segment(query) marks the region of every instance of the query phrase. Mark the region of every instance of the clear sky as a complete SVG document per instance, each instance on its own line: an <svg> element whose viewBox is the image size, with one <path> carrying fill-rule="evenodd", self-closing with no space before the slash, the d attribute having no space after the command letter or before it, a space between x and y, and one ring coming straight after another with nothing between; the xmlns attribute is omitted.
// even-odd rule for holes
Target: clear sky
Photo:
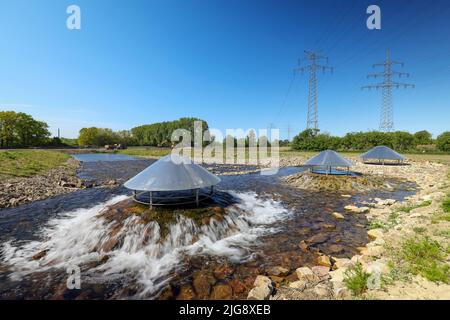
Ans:
<svg viewBox="0 0 450 320"><path fill-rule="evenodd" d="M216 128L267 128L270 122L281 130L282 137L286 137L288 124L292 127L291 136L306 127L308 77L299 75L294 79L291 92L287 94L294 70L305 49L320 50L329 57L329 65L335 68L333 74L319 74L319 126L323 132L341 135L345 132L378 129L381 91L362 92L360 87L379 80L367 79L366 75L375 71L371 64L383 61L386 49L391 48L393 59L405 62L405 66L396 69L411 73L411 78L399 80L416 84L415 90L398 90L394 91L395 129L413 131L427 129L435 135L450 128L450 2L446 0L373 0L311 0L305 1L269 0L116 0L0 0L0 110L22 111L48 123L53 134L60 128L63 137L76 137L80 128L90 126L109 127L115 130L131 128L138 125L188 116L200 117ZM366 7L377 3L382 9L382 31L366 29ZM82 14L82 30L67 30L66 25L66 9L71 3L80 6Z"/></svg>

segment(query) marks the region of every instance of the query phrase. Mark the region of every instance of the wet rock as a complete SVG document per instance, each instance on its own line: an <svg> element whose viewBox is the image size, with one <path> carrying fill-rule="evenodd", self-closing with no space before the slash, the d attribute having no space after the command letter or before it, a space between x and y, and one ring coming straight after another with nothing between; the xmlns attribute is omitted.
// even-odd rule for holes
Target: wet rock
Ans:
<svg viewBox="0 0 450 320"><path fill-rule="evenodd" d="M348 205L344 207L344 209L351 212L360 214L361 213L366 213L370 211L370 208L368 207L358 207L354 205Z"/></svg>
<svg viewBox="0 0 450 320"><path fill-rule="evenodd" d="M319 233L311 237L306 241L309 243L311 243L318 244L326 242L328 239L328 235Z"/></svg>
<svg viewBox="0 0 450 320"><path fill-rule="evenodd" d="M337 244L333 244L331 245L327 248L329 253L334 254L340 253L341 252L345 250L345 247L341 245Z"/></svg>
<svg viewBox="0 0 450 320"><path fill-rule="evenodd" d="M202 272L198 272L194 274L193 279L193 285L195 290L197 294L200 298L208 297L210 294L211 288L215 281L214 277L211 275L205 274Z"/></svg>
<svg viewBox="0 0 450 320"><path fill-rule="evenodd" d="M303 251L307 251L308 250L308 246L306 242L303 240L302 240L299 245L299 246Z"/></svg>
<svg viewBox="0 0 450 320"><path fill-rule="evenodd" d="M286 268L280 266L276 266L269 269L268 274L274 276L280 276L282 277L288 275L288 274L290 270Z"/></svg>
<svg viewBox="0 0 450 320"><path fill-rule="evenodd" d="M233 291L231 286L224 284L219 284L215 286L214 285L213 291L211 297L211 299L216 300L228 300L232 299L233 295Z"/></svg>
<svg viewBox="0 0 450 320"><path fill-rule="evenodd" d="M231 281L230 280L229 284L232 288L234 293L237 294L244 293L247 289L246 285L242 281L235 279Z"/></svg>
<svg viewBox="0 0 450 320"><path fill-rule="evenodd" d="M343 215L337 212L333 212L332 215L335 219L340 220L344 220L345 218Z"/></svg>
<svg viewBox="0 0 450 320"><path fill-rule="evenodd" d="M193 287L190 285L183 285L180 289L179 293L176 298L178 300L191 300L195 298L195 293Z"/></svg>
<svg viewBox="0 0 450 320"><path fill-rule="evenodd" d="M173 298L174 297L173 290L173 289L170 285L168 286L162 290L158 297L158 300L169 300Z"/></svg>
<svg viewBox="0 0 450 320"><path fill-rule="evenodd" d="M222 280L226 278L232 274L234 269L227 264L223 264L225 265L218 266L218 267L214 269L214 277L217 279Z"/></svg>
<svg viewBox="0 0 450 320"><path fill-rule="evenodd" d="M101 250L105 252L109 252L113 250L117 245L119 241L116 237L110 237L107 241L103 242L101 246Z"/></svg>
<svg viewBox="0 0 450 320"><path fill-rule="evenodd" d="M325 223L321 225L322 228L326 230L332 230L336 229L336 225L332 224L329 224Z"/></svg>
<svg viewBox="0 0 450 320"><path fill-rule="evenodd" d="M47 249L42 251L41 251L33 256L32 259L35 260L39 260L46 256L46 254L47 254L49 250Z"/></svg>

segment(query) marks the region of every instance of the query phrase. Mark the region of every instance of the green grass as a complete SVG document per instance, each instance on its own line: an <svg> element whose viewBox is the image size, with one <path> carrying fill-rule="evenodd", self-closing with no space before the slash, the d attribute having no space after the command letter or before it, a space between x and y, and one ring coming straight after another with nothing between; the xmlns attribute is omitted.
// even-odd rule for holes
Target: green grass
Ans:
<svg viewBox="0 0 450 320"><path fill-rule="evenodd" d="M450 213L450 195L448 195L443 201L441 206L444 212L446 213Z"/></svg>
<svg viewBox="0 0 450 320"><path fill-rule="evenodd" d="M425 233L427 229L423 227L414 227L413 230L415 233L421 234Z"/></svg>
<svg viewBox="0 0 450 320"><path fill-rule="evenodd" d="M450 239L450 229L446 229L448 230L441 230L435 233L436 236L445 237L443 238Z"/></svg>
<svg viewBox="0 0 450 320"><path fill-rule="evenodd" d="M404 212L409 213L413 210L419 208L430 206L432 202L433 201L429 200L416 205L408 205L400 207L399 210L400 211Z"/></svg>
<svg viewBox="0 0 450 320"><path fill-rule="evenodd" d="M157 158L165 156L171 153L171 149L169 148L145 147L137 147L135 148L130 148L123 150L119 150L115 152L117 153L124 154L133 156L148 157L155 157Z"/></svg>
<svg viewBox="0 0 450 320"><path fill-rule="evenodd" d="M389 227L386 223L378 220L374 220L369 223L368 228L369 230L376 229L382 229L387 230Z"/></svg>
<svg viewBox="0 0 450 320"><path fill-rule="evenodd" d="M404 263L403 267L410 273L414 275L420 275L431 281L449 283L450 281L450 266L445 263L446 250L437 242L427 237L413 237L404 241L400 250L399 257Z"/></svg>
<svg viewBox="0 0 450 320"><path fill-rule="evenodd" d="M364 271L361 264L359 263L354 266L355 267L350 268L345 272L344 277L344 282L349 290L356 296L359 296L366 292L368 288L367 284L370 276L370 274Z"/></svg>
<svg viewBox="0 0 450 320"><path fill-rule="evenodd" d="M5 177L27 177L46 172L50 169L64 165L70 157L69 155L59 152L39 150L20 150L16 151L0 151L0 176Z"/></svg>

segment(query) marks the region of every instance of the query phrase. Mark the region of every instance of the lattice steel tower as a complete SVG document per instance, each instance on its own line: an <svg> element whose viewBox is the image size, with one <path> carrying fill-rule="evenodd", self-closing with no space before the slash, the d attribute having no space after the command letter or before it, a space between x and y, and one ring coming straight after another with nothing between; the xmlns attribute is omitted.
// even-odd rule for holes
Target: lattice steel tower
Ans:
<svg viewBox="0 0 450 320"><path fill-rule="evenodd" d="M307 66L300 67L295 69L295 72L301 72L302 74L305 72L309 72L309 87L308 104L307 125L307 129L319 130L318 125L318 108L317 85L317 71L321 71L324 73L328 70L333 71L333 68L317 64L317 61L322 60L326 60L328 65L328 57L323 55L319 52L309 51L305 51L305 57L303 60L308 62ZM301 60L299 60L299 65L301 65Z"/></svg>
<svg viewBox="0 0 450 320"><path fill-rule="evenodd" d="M390 132L394 131L393 108L393 102L392 89L399 89L400 87L407 88L409 87L414 88L416 85L396 82L392 80L394 76L402 77L403 76L409 77L408 73L399 72L393 71L392 66L397 64L403 66L405 63L391 60L390 51L388 48L386 54L386 60L382 63L374 64L373 67L382 66L384 67L384 72L372 74L368 74L367 78L372 78L383 77L384 81L381 83L364 86L361 89L382 89L382 102L379 131Z"/></svg>

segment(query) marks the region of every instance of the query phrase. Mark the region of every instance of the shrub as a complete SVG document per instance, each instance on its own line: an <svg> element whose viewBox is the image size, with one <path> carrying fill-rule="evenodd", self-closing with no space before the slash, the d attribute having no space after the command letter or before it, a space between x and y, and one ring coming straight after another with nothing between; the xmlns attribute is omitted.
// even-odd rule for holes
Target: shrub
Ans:
<svg viewBox="0 0 450 320"><path fill-rule="evenodd" d="M421 238L414 237L409 239L408 239L403 243L400 254L400 258L404 260L407 271L415 275L421 275L427 279L434 282L441 282L448 283L450 279L450 266L445 263L445 256L444 251L438 242L427 237Z"/></svg>
<svg viewBox="0 0 450 320"><path fill-rule="evenodd" d="M436 147L440 150L445 152L449 152L450 150L450 131L446 131L437 137L436 142Z"/></svg>
<svg viewBox="0 0 450 320"><path fill-rule="evenodd" d="M360 295L366 292L368 288L367 284L370 277L370 274L364 271L361 264L359 263L354 266L355 267L347 269L344 275L344 282L349 290L356 296Z"/></svg>

